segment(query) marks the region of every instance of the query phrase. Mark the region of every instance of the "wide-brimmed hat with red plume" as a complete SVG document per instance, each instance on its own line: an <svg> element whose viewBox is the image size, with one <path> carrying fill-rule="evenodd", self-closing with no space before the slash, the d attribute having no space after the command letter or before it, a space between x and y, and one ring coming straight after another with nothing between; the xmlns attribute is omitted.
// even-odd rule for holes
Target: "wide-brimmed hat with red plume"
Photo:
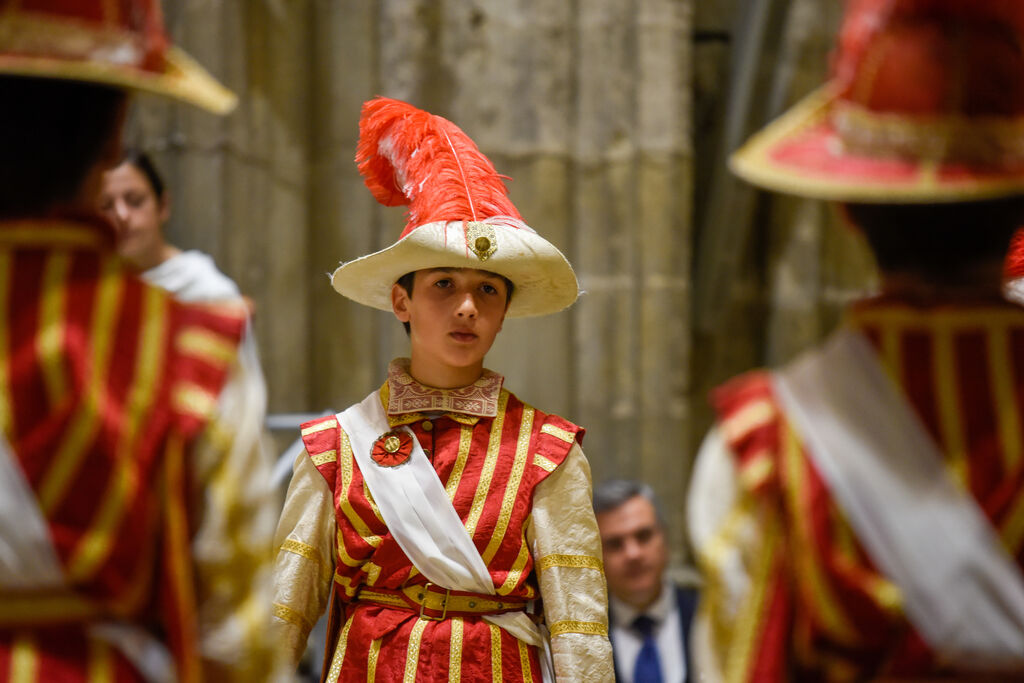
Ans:
<svg viewBox="0 0 1024 683"><path fill-rule="evenodd" d="M341 265L332 275L332 284L339 293L364 305L391 311L391 286L406 273L429 268L470 268L490 271L506 277L515 286L507 317L537 316L562 310L572 304L578 296L578 284L573 270L562 253L525 223L509 198L501 176L468 136L448 120L393 99L376 97L363 105L356 161L368 187L379 202L387 206L409 205L407 223L398 241L385 249Z"/></svg>
<svg viewBox="0 0 1024 683"><path fill-rule="evenodd" d="M94 82L122 89L145 91L176 98L216 113L227 113L235 107L238 99L185 53L170 44L166 34L158 0L0 0L0 74Z"/></svg>
<svg viewBox="0 0 1024 683"><path fill-rule="evenodd" d="M767 188L796 195L849 202L908 203L979 200L1024 193L1024 3L1020 0L850 0L833 62L833 79L752 138L730 159L732 169L744 179Z"/></svg>

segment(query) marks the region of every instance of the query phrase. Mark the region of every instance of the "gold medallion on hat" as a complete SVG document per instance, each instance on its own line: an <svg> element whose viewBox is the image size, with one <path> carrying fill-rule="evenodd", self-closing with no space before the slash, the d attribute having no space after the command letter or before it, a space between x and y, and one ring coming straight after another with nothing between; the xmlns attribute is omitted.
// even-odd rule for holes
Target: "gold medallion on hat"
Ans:
<svg viewBox="0 0 1024 683"><path fill-rule="evenodd" d="M466 241L468 246L481 261L486 261L497 249L497 242L494 229L490 224L479 222L466 222Z"/></svg>

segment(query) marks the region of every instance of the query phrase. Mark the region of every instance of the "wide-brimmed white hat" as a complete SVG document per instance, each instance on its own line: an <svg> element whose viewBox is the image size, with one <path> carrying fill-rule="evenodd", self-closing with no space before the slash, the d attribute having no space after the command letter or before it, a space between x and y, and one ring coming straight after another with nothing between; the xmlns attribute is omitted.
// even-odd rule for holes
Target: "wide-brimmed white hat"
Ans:
<svg viewBox="0 0 1024 683"><path fill-rule="evenodd" d="M571 305L578 296L578 283L570 263L558 249L526 224L510 201L502 179L472 141L452 122L396 100L378 97L363 105L357 161L368 188L383 205L409 205L409 219L399 240L387 248L341 265L332 275L332 286L341 294L364 305L391 311L391 286L406 273L429 268L472 268L498 273L513 283L514 290L507 317L527 317L557 312Z"/></svg>
<svg viewBox="0 0 1024 683"><path fill-rule="evenodd" d="M96 0L21 0L17 2L0 0L0 74L91 82L121 89L143 91L172 97L220 114L228 113L237 105L237 97L184 52L170 44L165 32L158 0L130 0L119 2Z"/></svg>

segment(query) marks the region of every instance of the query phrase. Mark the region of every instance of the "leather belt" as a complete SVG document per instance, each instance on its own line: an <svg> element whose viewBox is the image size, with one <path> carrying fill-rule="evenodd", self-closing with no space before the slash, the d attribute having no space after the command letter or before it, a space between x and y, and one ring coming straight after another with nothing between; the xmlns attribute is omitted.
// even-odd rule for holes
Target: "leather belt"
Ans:
<svg viewBox="0 0 1024 683"><path fill-rule="evenodd" d="M494 614L523 610L526 606L527 600L502 596L487 595L443 589L431 583L421 585L411 585L398 590L362 588L357 595L356 601L377 604L417 612L421 618L433 620L442 620L449 617Z"/></svg>

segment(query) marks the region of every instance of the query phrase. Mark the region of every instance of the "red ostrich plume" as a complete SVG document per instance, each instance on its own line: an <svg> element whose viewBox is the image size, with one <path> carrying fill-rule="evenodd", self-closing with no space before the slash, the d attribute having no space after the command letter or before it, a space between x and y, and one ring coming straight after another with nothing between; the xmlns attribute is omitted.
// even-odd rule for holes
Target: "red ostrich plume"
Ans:
<svg viewBox="0 0 1024 683"><path fill-rule="evenodd" d="M1007 281L1024 277L1024 228L1017 231L1012 238L1009 251L1007 255L1004 267L1004 274Z"/></svg>
<svg viewBox="0 0 1024 683"><path fill-rule="evenodd" d="M459 220L479 220L500 215L520 219L520 215L508 197L502 178L469 137L450 121L397 100L379 97L365 103L362 110L356 161L365 183L379 203L389 206L409 205L408 220L401 236L405 236L418 226L433 222Z"/></svg>
<svg viewBox="0 0 1024 683"><path fill-rule="evenodd" d="M851 0L839 35L837 52L834 57L833 68L836 80L841 86L846 87L855 79L860 62L878 32L895 20L924 20L937 19L948 25L971 21L989 21L1005 24L1015 29L1017 42L1024 36L1024 3L1020 0Z"/></svg>

